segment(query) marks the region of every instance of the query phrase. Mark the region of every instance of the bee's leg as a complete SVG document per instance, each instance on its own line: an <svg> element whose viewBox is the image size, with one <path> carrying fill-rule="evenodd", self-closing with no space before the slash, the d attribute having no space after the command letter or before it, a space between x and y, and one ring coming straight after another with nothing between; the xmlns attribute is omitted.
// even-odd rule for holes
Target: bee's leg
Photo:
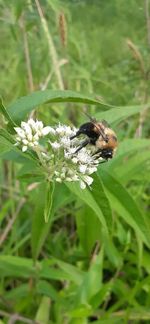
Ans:
<svg viewBox="0 0 150 324"><path fill-rule="evenodd" d="M78 130L76 134L70 137L70 141L71 140L77 137L81 134L80 130Z"/></svg>
<svg viewBox="0 0 150 324"><path fill-rule="evenodd" d="M92 156L97 155L99 153L100 153L98 157L100 157L102 152L101 148L100 150L99 148L97 151L92 154Z"/></svg>
<svg viewBox="0 0 150 324"><path fill-rule="evenodd" d="M89 138L87 139L81 143L80 147L75 151L75 153L79 152L82 148L86 146L90 143L90 139Z"/></svg>
<svg viewBox="0 0 150 324"><path fill-rule="evenodd" d="M96 160L101 157L102 158L105 160L99 162L100 164L103 163L107 162L109 160L103 156L103 152L102 149L98 149L97 151L92 154L92 156L95 156L95 159L93 160Z"/></svg>
<svg viewBox="0 0 150 324"><path fill-rule="evenodd" d="M103 157L102 157L101 152L100 154L96 156L94 160L96 160L100 158L100 157L103 158L105 160L99 161L99 165L100 164L104 163L108 161L109 160L105 158Z"/></svg>

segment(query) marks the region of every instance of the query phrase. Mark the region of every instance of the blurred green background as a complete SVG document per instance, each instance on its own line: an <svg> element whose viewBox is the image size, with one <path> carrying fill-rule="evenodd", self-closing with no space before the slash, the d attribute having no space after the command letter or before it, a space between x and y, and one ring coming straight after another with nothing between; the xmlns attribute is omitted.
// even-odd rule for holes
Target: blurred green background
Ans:
<svg viewBox="0 0 150 324"><path fill-rule="evenodd" d="M11 154L3 154L3 139L0 140L1 154L0 197L0 220L1 224L0 237L0 323L80 324L97 323L139 323L150 322L150 202L150 152L149 94L150 78L150 0L107 0L67 0L63 1L47 0L0 0L1 48L1 92L5 105L9 107L18 98L39 90L71 90L94 96L116 107L111 109L108 105L106 112L104 107L73 103L56 103L45 105L40 105L33 115L45 123L54 125L59 122L79 126L86 118L82 112L87 112L99 119L105 118L117 133L119 144L118 152L112 161L99 167L100 181L90 194L93 200L90 205L86 194L70 188L63 184L56 188L52 223L45 224L43 216L45 189L45 183L38 184L30 179L24 179L23 158ZM97 204L108 221L109 237L106 237L96 211ZM5 127L5 121L1 119L1 128Z"/></svg>

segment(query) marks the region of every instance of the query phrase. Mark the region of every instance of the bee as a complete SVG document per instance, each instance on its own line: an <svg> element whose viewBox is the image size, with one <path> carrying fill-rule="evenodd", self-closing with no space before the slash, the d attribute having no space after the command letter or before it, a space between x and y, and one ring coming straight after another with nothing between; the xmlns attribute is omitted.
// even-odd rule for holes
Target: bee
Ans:
<svg viewBox="0 0 150 324"><path fill-rule="evenodd" d="M108 124L105 120L99 121L95 119L90 117L90 121L81 125L79 129L76 133L75 135L70 138L71 140L81 135L82 134L86 135L87 137L81 144L75 153L79 152L81 149L89 144L95 146L96 150L91 156L95 155L95 159L102 157L105 161L108 161L108 159L112 159L117 148L118 144L117 137L115 133Z"/></svg>

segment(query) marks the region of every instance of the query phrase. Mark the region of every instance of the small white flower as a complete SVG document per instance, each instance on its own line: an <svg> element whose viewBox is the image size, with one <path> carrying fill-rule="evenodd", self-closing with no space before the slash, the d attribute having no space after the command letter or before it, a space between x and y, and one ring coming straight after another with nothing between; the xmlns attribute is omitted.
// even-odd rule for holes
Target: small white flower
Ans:
<svg viewBox="0 0 150 324"><path fill-rule="evenodd" d="M79 171L84 174L85 174L85 173L87 169L87 165L80 165L79 167Z"/></svg>
<svg viewBox="0 0 150 324"><path fill-rule="evenodd" d="M87 167L87 172L89 175L97 171L97 168L95 167L89 167L88 169Z"/></svg>
<svg viewBox="0 0 150 324"><path fill-rule="evenodd" d="M85 176L83 177L85 178L83 178L86 183L90 186L92 184L93 180L93 178L87 175Z"/></svg>
<svg viewBox="0 0 150 324"><path fill-rule="evenodd" d="M50 132L50 134L54 134L55 132L53 128L49 126L44 127L41 131L42 135L45 136L49 134Z"/></svg>
<svg viewBox="0 0 150 324"><path fill-rule="evenodd" d="M72 178L73 181L79 181L79 177L75 174Z"/></svg>
<svg viewBox="0 0 150 324"><path fill-rule="evenodd" d="M56 142L52 142L54 143L50 142L50 143L52 147L54 150L58 150L61 146L59 142L58 144L57 140Z"/></svg>
<svg viewBox="0 0 150 324"><path fill-rule="evenodd" d="M32 134L32 130L28 123L24 122L21 122L21 127L25 132L27 134Z"/></svg>
<svg viewBox="0 0 150 324"><path fill-rule="evenodd" d="M82 151L79 151L77 156L78 156L79 161L82 163L88 163L89 161L89 157L87 153L85 151L84 149L84 151L80 152Z"/></svg>
<svg viewBox="0 0 150 324"><path fill-rule="evenodd" d="M25 137L25 133L23 129L19 127L16 127L14 128L17 133L21 139L24 139Z"/></svg>
<svg viewBox="0 0 150 324"><path fill-rule="evenodd" d="M24 145L28 145L28 141L25 139L23 139L22 142Z"/></svg>
<svg viewBox="0 0 150 324"><path fill-rule="evenodd" d="M28 120L28 124L30 125L32 129L33 129L37 128L35 127L36 123L32 118Z"/></svg>
<svg viewBox="0 0 150 324"><path fill-rule="evenodd" d="M29 142L28 144L30 147L34 147L34 143L33 142Z"/></svg>
<svg viewBox="0 0 150 324"><path fill-rule="evenodd" d="M76 147L71 147L73 148L70 148L68 153L70 154L70 155L75 153L76 149Z"/></svg>
<svg viewBox="0 0 150 324"><path fill-rule="evenodd" d="M28 140L28 141L32 141L33 138L32 134L28 133L27 135L26 133L26 136Z"/></svg>
<svg viewBox="0 0 150 324"><path fill-rule="evenodd" d="M35 124L37 129L39 130L43 130L43 126L44 128L43 123L42 121L36 121Z"/></svg>
<svg viewBox="0 0 150 324"><path fill-rule="evenodd" d="M39 142L38 144L38 141L34 141L33 144L34 146L38 146Z"/></svg>
<svg viewBox="0 0 150 324"><path fill-rule="evenodd" d="M21 140L21 138L20 137L16 137L16 139L19 143Z"/></svg>
<svg viewBox="0 0 150 324"><path fill-rule="evenodd" d="M55 129L57 130L55 130L58 135L63 136L64 136L65 133L65 129L66 127L62 125L60 125Z"/></svg>
<svg viewBox="0 0 150 324"><path fill-rule="evenodd" d="M80 187L81 189L85 189L86 187L86 186L85 182L81 180L80 183Z"/></svg>
<svg viewBox="0 0 150 324"><path fill-rule="evenodd" d="M54 174L57 176L61 175L60 174L60 172L56 171L54 171Z"/></svg>
<svg viewBox="0 0 150 324"><path fill-rule="evenodd" d="M39 135L37 133L33 136L33 140L37 140L38 142L39 138Z"/></svg>
<svg viewBox="0 0 150 324"><path fill-rule="evenodd" d="M72 157L72 161L75 165L76 164L78 163L78 160L75 156L73 159Z"/></svg>
<svg viewBox="0 0 150 324"><path fill-rule="evenodd" d="M70 142L69 138L66 137L62 137L60 140L61 144L65 147L67 148L70 147Z"/></svg>
<svg viewBox="0 0 150 324"><path fill-rule="evenodd" d="M26 151L28 147L27 146L23 146L22 148L22 152L25 152Z"/></svg>
<svg viewBox="0 0 150 324"><path fill-rule="evenodd" d="M56 181L60 183L62 182L62 179L60 178L56 178Z"/></svg>
<svg viewBox="0 0 150 324"><path fill-rule="evenodd" d="M70 126L66 126L65 132L66 136L71 136L72 135L72 131Z"/></svg>
<svg viewBox="0 0 150 324"><path fill-rule="evenodd" d="M73 181L71 177L66 177L66 179L65 180L69 182L72 182Z"/></svg>

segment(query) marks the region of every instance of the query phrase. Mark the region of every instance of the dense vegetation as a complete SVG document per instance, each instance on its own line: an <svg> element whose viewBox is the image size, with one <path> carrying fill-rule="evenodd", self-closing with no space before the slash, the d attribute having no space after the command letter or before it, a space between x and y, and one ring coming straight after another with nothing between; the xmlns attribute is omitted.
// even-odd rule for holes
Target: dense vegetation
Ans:
<svg viewBox="0 0 150 324"><path fill-rule="evenodd" d="M1 24L1 90L3 101L1 105L0 153L1 161L0 189L1 193L0 204L0 220L1 224L0 237L0 323L80 324L95 323L137 323L150 322L150 221L149 217L150 205L149 197L150 169L149 154L150 144L149 104L150 68L149 58L150 52L150 7L149 0L133 0L129 1L115 0L104 1L100 0L63 1L51 0L0 0ZM87 120L84 111L100 120L105 118L117 134L119 141L118 150L113 160L99 165L98 172L94 174L94 181L90 189L81 190L78 184L57 183L52 193L48 197L52 202L47 223L44 218L47 184L38 174L32 154L24 153L14 145L14 125L27 120L29 116L43 121L44 125L55 125L59 123L78 126Z"/></svg>

